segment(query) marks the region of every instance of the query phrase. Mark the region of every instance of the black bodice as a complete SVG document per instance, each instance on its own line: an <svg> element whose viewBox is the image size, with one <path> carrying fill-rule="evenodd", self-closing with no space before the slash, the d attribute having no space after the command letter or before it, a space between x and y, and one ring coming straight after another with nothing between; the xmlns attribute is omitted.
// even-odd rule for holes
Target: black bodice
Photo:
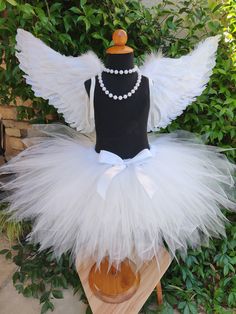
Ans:
<svg viewBox="0 0 236 314"><path fill-rule="evenodd" d="M94 93L94 102L95 126L97 138L95 149L97 153L101 150L106 150L115 153L123 159L132 158L142 150L149 147L147 136L147 125L150 103L149 82L147 77L142 76L141 84L137 90L132 96L122 100L115 100L107 96L101 88L98 81L97 75ZM116 75L103 72L102 77L105 85L108 90L114 94L119 95L124 95L132 89L137 81L137 72L126 75ZM134 67L134 56L132 52L127 54L118 54L112 55L108 54L106 65L108 68L119 69L129 69ZM89 96L91 80L85 81L85 87Z"/></svg>
<svg viewBox="0 0 236 314"><path fill-rule="evenodd" d="M118 155L124 159L133 157L143 149L149 147L147 136L147 123L149 111L149 94L148 81L146 77L142 77L141 85L134 95L127 100L120 100L112 101L100 88L97 77L96 78L94 103L95 117L95 126L97 138L95 150L98 152L101 150L108 150Z"/></svg>

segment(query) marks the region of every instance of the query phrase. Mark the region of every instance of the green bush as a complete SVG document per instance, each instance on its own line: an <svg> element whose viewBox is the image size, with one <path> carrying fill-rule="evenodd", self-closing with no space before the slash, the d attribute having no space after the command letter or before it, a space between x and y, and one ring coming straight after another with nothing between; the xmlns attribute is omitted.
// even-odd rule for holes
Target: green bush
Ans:
<svg viewBox="0 0 236 314"><path fill-rule="evenodd" d="M145 53L161 48L166 55L173 57L177 57L187 53L200 39L219 33L224 33L218 52L217 64L209 84L203 94L186 111L183 115L169 126L168 130L180 128L196 132L205 136L207 142L227 147L235 146L236 129L233 123L236 105L236 96L235 51L235 4L233 0L227 1L223 4L212 1L201 0L197 1L188 0L175 3L165 0L151 11L147 9L138 1L110 0L101 1L97 0L91 0L71 1L62 2L56 1L30 1L0 0L0 11L7 10L7 16L0 19L0 55L5 51L7 63L7 70L0 70L0 100L2 104L7 104L18 96L24 99L31 98L33 102L33 108L18 106L18 119L29 118L32 122L45 123L47 114L56 112L47 102L40 98L35 97L29 86L26 85L14 54L15 38L17 26L23 28L31 32L53 48L63 54L76 56L90 49L94 50L100 58L104 58L105 49L109 46L112 32L117 28L122 28L128 31L129 39L128 44L134 48L137 63L141 62ZM235 158L235 152L231 151L230 156ZM231 41L225 43L225 38Z"/></svg>
<svg viewBox="0 0 236 314"><path fill-rule="evenodd" d="M15 241L19 241L31 230L30 223L22 222L18 222L10 220L9 219L9 214L5 212L5 208L7 207L7 204L1 204L0 207L0 235L4 234L7 238L10 243Z"/></svg>
<svg viewBox="0 0 236 314"><path fill-rule="evenodd" d="M32 123L37 122L45 123L47 114L57 112L47 102L34 96L29 86L26 85L14 54L15 38L17 26L23 28L31 32L56 50L64 54L76 56L90 49L94 51L103 59L105 50L110 44L111 33L118 27L127 30L129 37L128 44L134 48L137 64L141 63L145 53L161 48L167 56L178 57L189 52L200 39L219 33L223 34L219 47L216 67L206 90L185 112L166 129L171 131L179 128L192 131L205 136L206 142L226 147L235 147L236 70L236 43L235 39L236 29L235 15L236 9L235 0L229 0L222 2L201 0L197 1L188 0L175 3L165 0L150 11L138 1L108 0L100 1L96 0L64 1L40 1L0 0L0 10L2 14L0 21L0 53L2 57L4 50L8 70L0 70L0 100L2 104L8 104L18 96L25 100L29 98L33 100L33 108L19 107L18 119L29 118ZM210 247L197 251L190 251L186 259L172 264L163 280L165 303L160 312L165 313L173 313L173 307L177 307L182 314L195 314L202 310L210 314L233 313L236 306L235 256L236 246L236 230L234 225L228 225L227 230L228 239L210 241ZM19 268L13 279L17 290L27 296L39 297L42 304L42 313L49 309L53 309L52 298L62 297L61 290L71 284L77 291L81 286L73 268L69 263L68 256L64 256L59 262L54 261L48 251L36 255L37 247L20 244L14 248L16 255L14 259ZM149 304L156 300L154 293L142 309L144 313L157 313ZM228 154L231 159L235 158L235 153L232 149ZM9 259L12 251L2 251ZM227 215L231 221L235 221L235 215ZM43 264L44 274L40 271Z"/></svg>

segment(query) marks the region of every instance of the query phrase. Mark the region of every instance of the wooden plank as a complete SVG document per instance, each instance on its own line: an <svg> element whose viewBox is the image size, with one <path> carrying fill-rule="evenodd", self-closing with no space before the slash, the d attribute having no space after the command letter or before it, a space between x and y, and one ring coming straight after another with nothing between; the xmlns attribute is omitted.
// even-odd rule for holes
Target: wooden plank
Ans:
<svg viewBox="0 0 236 314"><path fill-rule="evenodd" d="M135 294L128 300L118 304L105 303L96 296L94 294L90 288L88 279L90 270L95 262L90 260L81 264L77 260L77 271L78 273L93 314L137 314L140 310L147 299L157 285L168 268L171 262L171 258L168 252L163 248L159 255L159 268L157 267L157 263L155 259L148 263L143 265L140 271L141 278L139 287Z"/></svg>

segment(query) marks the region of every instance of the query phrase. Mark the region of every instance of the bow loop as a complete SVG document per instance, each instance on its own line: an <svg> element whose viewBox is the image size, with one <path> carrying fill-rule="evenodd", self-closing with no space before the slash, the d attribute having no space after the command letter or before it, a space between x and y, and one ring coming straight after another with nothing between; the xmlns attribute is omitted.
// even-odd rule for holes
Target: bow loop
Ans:
<svg viewBox="0 0 236 314"><path fill-rule="evenodd" d="M108 164L112 166L106 170L99 179L97 185L97 191L105 200L106 196L106 193L114 177L123 171L127 167L130 165L133 165L135 169L135 173L138 180L150 198L152 198L156 190L156 185L148 175L144 173L143 168L142 170L142 165L147 162L148 159L153 156L150 150L144 149L131 159L123 159L117 155L111 152L105 150L101 150L99 156L99 163Z"/></svg>

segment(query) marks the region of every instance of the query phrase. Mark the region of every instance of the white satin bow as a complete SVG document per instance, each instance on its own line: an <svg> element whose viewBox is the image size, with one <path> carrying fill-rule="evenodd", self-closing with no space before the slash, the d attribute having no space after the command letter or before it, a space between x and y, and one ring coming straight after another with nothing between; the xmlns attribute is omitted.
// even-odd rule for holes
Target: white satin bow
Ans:
<svg viewBox="0 0 236 314"><path fill-rule="evenodd" d="M104 163L112 166L106 170L99 179L97 185L97 191L105 200L106 196L106 193L113 178L125 169L129 165L133 164L136 176L142 186L150 198L152 198L157 188L156 185L148 175L144 173L142 168L142 164L146 163L148 159L153 156L152 152L148 149L144 149L134 157L130 159L124 159L124 160L117 155L111 152L105 150L101 150L99 154L99 163Z"/></svg>

